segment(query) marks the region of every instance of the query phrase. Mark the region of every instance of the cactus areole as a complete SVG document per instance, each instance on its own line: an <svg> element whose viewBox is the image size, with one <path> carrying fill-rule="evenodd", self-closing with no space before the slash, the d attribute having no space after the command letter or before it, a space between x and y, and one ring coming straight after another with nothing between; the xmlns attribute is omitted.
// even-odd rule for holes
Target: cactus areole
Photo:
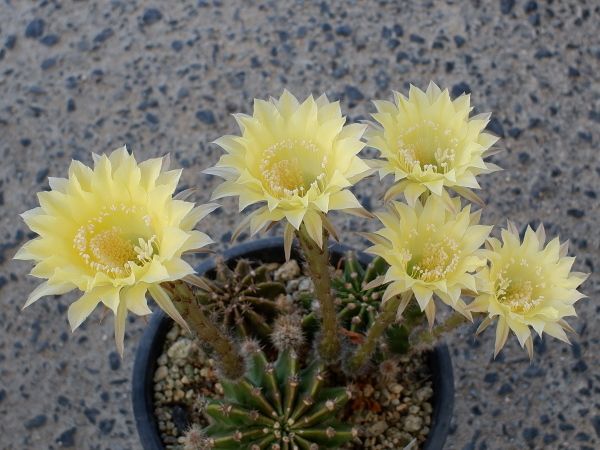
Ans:
<svg viewBox="0 0 600 450"><path fill-rule="evenodd" d="M354 438L356 432L350 424L340 422L339 414L350 397L345 387L333 387L323 384L326 372L320 363L311 359L302 364L293 352L280 347L278 359L270 362L260 348L242 347L249 361L246 376L235 382L223 381L224 399L206 401L205 414L210 420L210 426L202 432L204 448L251 450L266 449L273 450L316 449L337 448ZM138 347L133 375L133 408L143 450L164 450L154 413L153 394L153 377L166 335L172 325L172 320L160 311L153 316ZM447 347L440 346L430 353L429 364L432 372L434 393L432 418L429 435L422 448L426 450L441 450L448 433L452 414L454 394L452 367ZM269 238L236 246L224 254L224 262L235 269L237 261L241 259L266 263L283 263L285 259L281 238ZM335 244L330 250L331 262L334 266L347 260L349 248ZM211 260L202 264L197 270L200 275L215 277L217 264ZM351 264L358 262L366 268L372 260L365 253L357 253ZM299 254L294 251L291 256L297 259Z"/></svg>

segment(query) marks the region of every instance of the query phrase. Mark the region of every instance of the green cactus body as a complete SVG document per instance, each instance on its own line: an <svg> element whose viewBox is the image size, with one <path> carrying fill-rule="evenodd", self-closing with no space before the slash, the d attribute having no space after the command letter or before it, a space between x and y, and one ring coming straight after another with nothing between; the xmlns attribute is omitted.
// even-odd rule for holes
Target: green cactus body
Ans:
<svg viewBox="0 0 600 450"><path fill-rule="evenodd" d="M375 258L364 268L353 253L348 253L344 261L344 266L342 275L332 280L332 285L335 289L339 304L338 309L338 317L341 324L350 331L366 334L372 326L379 312L383 295L387 287L387 284L374 283L379 285L372 288L365 287L377 278L384 276L388 268L387 263L380 257ZM409 348L409 335L412 329L423 322L424 314L420 311L417 302L412 302L404 311L400 323L396 323L389 327L385 334L386 354L405 354ZM382 360L383 355L379 355L377 359Z"/></svg>
<svg viewBox="0 0 600 450"><path fill-rule="evenodd" d="M242 449L257 450L314 450L328 448L338 448L356 436L355 430L339 421L336 416L351 396L346 388L326 388L322 364L316 362L301 370L295 351L283 351L275 363L270 363L262 350L256 350L249 355L250 361L246 377L238 382L222 382L225 395L223 400L209 400L204 411L211 423L204 431L208 448L238 450Z"/></svg>
<svg viewBox="0 0 600 450"><path fill-rule="evenodd" d="M277 301L279 297L286 294L285 285L279 282L272 281L271 276L274 267L264 264L253 269L248 260L240 259L233 270L221 261L217 264L215 280L204 279L205 283L211 288L210 292L200 291L196 294L200 304L204 306L215 321L222 324L226 329L235 331L243 337L255 336L266 337L271 333L271 322L278 315L280 308Z"/></svg>
<svg viewBox="0 0 600 450"><path fill-rule="evenodd" d="M374 258L364 269L353 253L349 253L344 261L344 267L341 276L333 279L332 284L339 302L338 311L338 317L341 324L347 329L354 332L364 332L372 326L381 305L381 299L385 290L385 285L367 289L367 285L378 277L385 275L388 265L381 257Z"/></svg>

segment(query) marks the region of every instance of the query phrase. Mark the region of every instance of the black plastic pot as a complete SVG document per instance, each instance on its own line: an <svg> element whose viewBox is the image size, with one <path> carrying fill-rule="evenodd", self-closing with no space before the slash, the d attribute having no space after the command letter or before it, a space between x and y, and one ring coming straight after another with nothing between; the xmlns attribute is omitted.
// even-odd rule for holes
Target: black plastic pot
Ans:
<svg viewBox="0 0 600 450"><path fill-rule="evenodd" d="M153 378L158 358L162 352L166 336L172 325L172 320L159 309L152 316L139 344L134 365L132 385L132 397L135 420L143 450L164 450L154 413L153 390ZM433 377L433 415L428 438L423 449L428 450L442 450L448 433L454 404L454 386L452 365L447 345L439 345L429 354L429 362ZM233 261L239 258L244 258L266 262L284 262L283 238L269 238L239 245L225 252L223 256L226 262ZM330 252L332 263L336 263L350 248L335 243L331 248ZM215 260L207 260L200 265L197 270L199 274L209 274L215 267ZM372 258L367 254L359 253L358 258L365 266ZM297 249L293 249L292 257L298 257Z"/></svg>

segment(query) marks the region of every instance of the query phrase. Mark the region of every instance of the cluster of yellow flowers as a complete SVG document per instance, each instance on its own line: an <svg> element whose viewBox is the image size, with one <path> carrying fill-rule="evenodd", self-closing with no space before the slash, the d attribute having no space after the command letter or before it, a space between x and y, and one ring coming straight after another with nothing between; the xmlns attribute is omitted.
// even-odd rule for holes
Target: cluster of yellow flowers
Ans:
<svg viewBox="0 0 600 450"><path fill-rule="evenodd" d="M473 212L451 191L470 201L481 203L471 189L479 188L476 177L499 169L483 159L493 153L497 138L484 131L489 119L489 113L472 117L469 94L452 100L448 92L431 83L425 92L411 86L408 98L395 92L395 102L376 101L375 124L347 124L338 102L330 102L324 95L315 100L312 96L301 102L286 90L279 99L255 100L253 115L235 114L242 135L226 135L214 142L226 151L216 165L204 172L226 179L213 193L212 200L237 195L240 211L253 204L259 204L242 222L234 234L249 226L252 235L277 222L285 221L284 237L287 255L295 232L302 229L322 249L325 237L336 233L326 215L332 209L372 218L349 189L362 179L378 171L381 178L392 174L394 182L384 198L388 210L376 214L384 228L368 235L373 244L369 251L384 258L391 266L381 283L389 283L383 301L411 291L432 325L437 311L434 297L470 319L473 312L486 313L481 330L497 318L496 354L506 342L509 330L513 330L522 346L533 349L530 328L567 341L564 331L570 329L563 317L575 315L573 304L583 296L576 290L587 276L570 271L574 259L566 256L567 248L555 238L544 247L544 229L527 230L522 244L514 225L502 231L502 241L489 237L492 227L478 224L481 211ZM185 323L160 283L189 277L194 271L181 257L184 253L210 244L210 237L194 229L198 221L218 206L213 204L197 206L173 196L181 171L165 170L162 158L138 163L123 147L108 156L96 156L93 170L74 160L67 179L51 179L51 191L38 194L40 206L23 214L26 224L40 236L24 246L15 258L35 260L34 276L46 279L29 297L26 306L43 296L65 293L76 288L85 294L70 306L68 316L74 330L101 301L116 314L115 337L122 353L125 318L128 311L141 315L149 313L145 297L147 290L170 316ZM368 161L357 156L366 144L380 151L380 159ZM402 194L407 203L393 200ZM468 305L463 297L475 297Z"/></svg>

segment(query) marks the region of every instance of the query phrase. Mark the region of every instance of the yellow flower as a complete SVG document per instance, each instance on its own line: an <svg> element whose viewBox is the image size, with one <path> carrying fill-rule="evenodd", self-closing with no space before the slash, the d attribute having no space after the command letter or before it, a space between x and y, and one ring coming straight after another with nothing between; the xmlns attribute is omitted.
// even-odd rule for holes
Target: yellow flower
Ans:
<svg viewBox="0 0 600 450"><path fill-rule="evenodd" d="M435 304L432 298L434 294L445 303L469 318L465 303L460 297L463 290L476 291L476 281L473 273L485 264L481 247L491 230L489 226L478 225L479 212L471 214L469 205L460 211L460 200L456 198L452 199L456 213L445 207L444 199L431 195L426 201L424 205L418 200L413 208L401 202L394 202L389 205L388 212L376 214L385 227L366 236L375 244L366 251L385 259L390 266L382 282L389 283L383 297L384 302L393 297L412 290L422 311L426 313L430 326L435 321ZM405 297L407 302L411 297Z"/></svg>
<svg viewBox="0 0 600 450"><path fill-rule="evenodd" d="M394 92L395 103L387 101L374 101L377 111L372 117L379 123L367 132L368 145L380 151L383 160L371 161L378 168L381 179L392 173L395 183L386 193L385 202L402 193L411 206L423 192L429 191L440 196L445 188L450 188L467 199L478 203L482 202L470 189L480 187L476 179L477 175L500 170L495 164L483 162L483 158L493 153L490 148L499 138L483 131L489 121L490 114L482 114L469 118L470 108L470 95L463 95L452 101L447 89L443 91L432 81L425 92L411 85L408 99L398 92Z"/></svg>
<svg viewBox="0 0 600 450"><path fill-rule="evenodd" d="M481 294L467 307L474 312L484 312L489 315L481 324L478 333L484 330L498 316L498 323L496 331L495 357L505 344L510 330L514 332L521 346L526 346L531 358L533 353L532 339L530 325L541 337L543 332L564 341L569 342L564 330L573 331L563 318L576 315L574 303L585 296L577 291L577 287L584 282L588 275L578 272L571 272L575 257L567 257L568 243L560 244L559 239L555 238L544 247L545 233L543 226L534 231L528 226L522 244L517 229L509 221L509 229L501 232L502 241L490 237L486 254L490 264L478 273L478 289Z"/></svg>
<svg viewBox="0 0 600 450"><path fill-rule="evenodd" d="M213 241L205 234L193 229L198 221L219 206L214 204L199 206L172 197L181 174L181 170L163 171L163 158L152 159L139 163L123 147L106 156L94 155L94 169L76 161L71 162L68 178L50 178L51 191L38 193L40 206L25 212L22 216L29 228L39 235L21 248L14 258L37 262L30 274L46 280L33 291L24 306L28 306L43 296L62 294L75 289L82 291L84 295L68 307L68 318L74 331L101 302L115 313L115 336L117 347L122 355L125 322L128 310L138 315L150 314L145 298L148 290L162 309L181 324L185 324L166 293L160 286L161 282L181 279L195 272L182 258L182 253L200 248Z"/></svg>
<svg viewBox="0 0 600 450"><path fill-rule="evenodd" d="M234 235L249 224L252 235L262 230L271 223L286 219L288 223L286 230L287 237L304 222L310 236L317 244L322 245L322 227L327 225L325 214L330 210L345 210L351 213L365 213L358 201L348 188L371 172L370 168L357 156L364 146L361 138L367 126L359 124L344 125L346 118L342 116L338 102L329 102L324 94L315 101L311 95L301 104L289 91L284 91L280 98L266 101L255 99L253 116L238 114L234 115L242 132L242 136L224 136L214 141L227 152L214 167L204 172L223 177L226 181L216 188L212 198L217 199L229 196L239 196L239 211L254 203L266 203L247 216Z"/></svg>

